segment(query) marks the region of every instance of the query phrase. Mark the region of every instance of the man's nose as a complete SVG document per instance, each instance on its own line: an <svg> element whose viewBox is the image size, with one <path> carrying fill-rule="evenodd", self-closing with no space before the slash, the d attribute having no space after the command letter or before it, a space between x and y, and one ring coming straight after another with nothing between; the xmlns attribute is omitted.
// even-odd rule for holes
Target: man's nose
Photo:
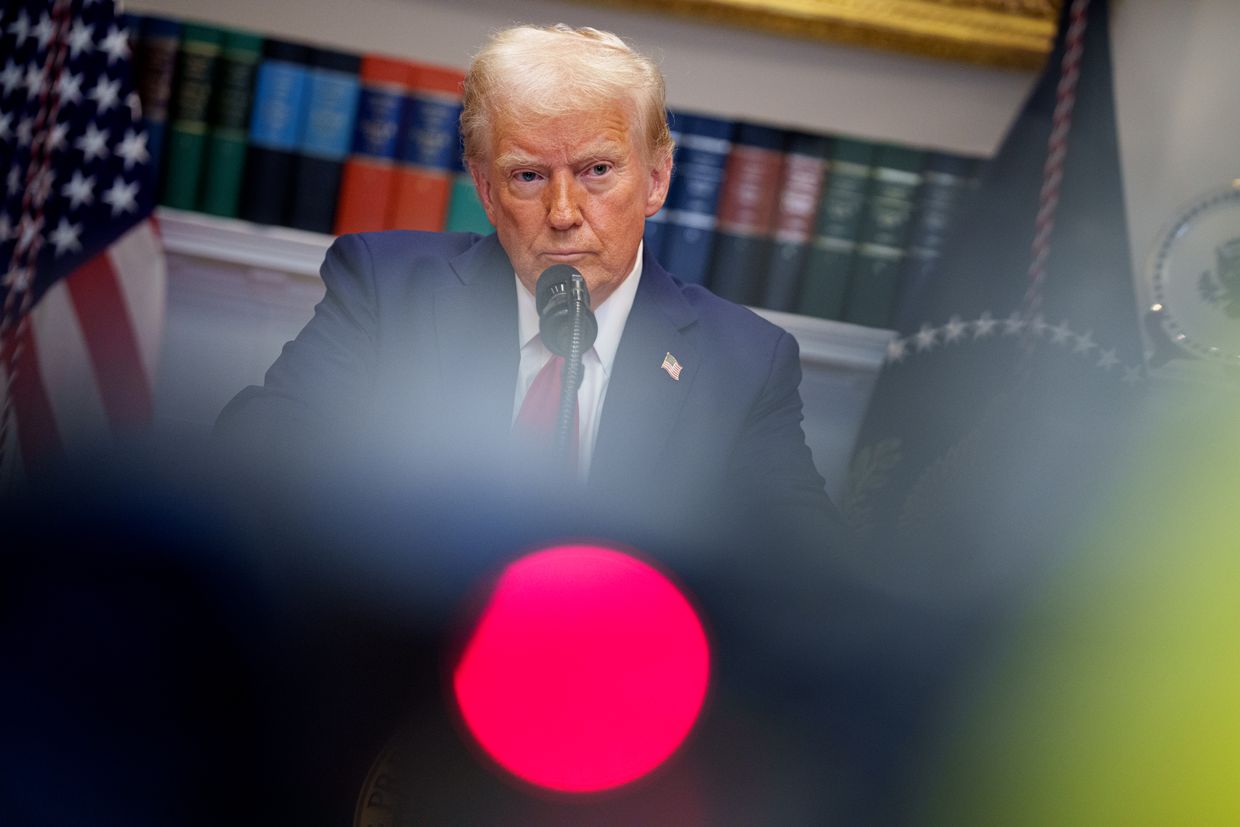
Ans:
<svg viewBox="0 0 1240 827"><path fill-rule="evenodd" d="M563 171L553 174L546 191L548 200L547 207L549 225L558 230L570 229L581 223L580 200L581 195L579 183L572 174Z"/></svg>

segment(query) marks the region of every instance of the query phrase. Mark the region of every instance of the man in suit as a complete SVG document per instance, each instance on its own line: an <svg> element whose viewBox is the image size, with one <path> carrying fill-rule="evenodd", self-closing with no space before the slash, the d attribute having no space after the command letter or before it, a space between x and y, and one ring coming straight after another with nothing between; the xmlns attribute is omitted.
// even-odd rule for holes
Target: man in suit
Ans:
<svg viewBox="0 0 1240 827"><path fill-rule="evenodd" d="M328 291L314 317L269 370L263 388L248 387L221 413L219 431L246 434L264 444L312 434L359 434L385 445L421 443L446 465L501 462L538 414L539 398L558 393L560 368L539 335L533 292L540 274L551 265L569 264L584 275L600 334L584 358L584 379L578 396L577 475L596 491L679 507L712 507L724 493L751 505L791 502L822 514L833 513L801 430L800 372L797 343L788 333L696 286L681 285L642 249L643 222L661 208L667 194L674 147L666 125L663 78L654 64L608 32L559 27L517 27L496 34L475 58L465 82L461 127L466 161L495 235L388 232L341 237L329 251L321 272Z"/></svg>

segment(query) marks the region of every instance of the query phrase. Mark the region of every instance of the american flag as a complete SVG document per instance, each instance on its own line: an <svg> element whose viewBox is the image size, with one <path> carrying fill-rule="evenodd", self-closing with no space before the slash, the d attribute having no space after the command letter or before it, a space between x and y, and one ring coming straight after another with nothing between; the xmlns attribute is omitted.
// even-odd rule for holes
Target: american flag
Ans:
<svg viewBox="0 0 1240 827"><path fill-rule="evenodd" d="M670 352L667 352L663 361L661 367L674 381L679 381L682 369L682 365L678 361Z"/></svg>
<svg viewBox="0 0 1240 827"><path fill-rule="evenodd" d="M6 0L0 13L0 252L0 362L3 411L0 415L0 469L16 467L16 456L26 468L148 423L152 416L152 383L163 318L166 281L162 248L152 219L155 179L133 79L130 23L110 0Z"/></svg>

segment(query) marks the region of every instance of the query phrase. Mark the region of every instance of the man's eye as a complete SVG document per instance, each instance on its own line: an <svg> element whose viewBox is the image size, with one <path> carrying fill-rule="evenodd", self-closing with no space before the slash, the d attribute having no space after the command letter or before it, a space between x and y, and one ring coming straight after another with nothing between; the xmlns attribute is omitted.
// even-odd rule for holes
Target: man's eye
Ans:
<svg viewBox="0 0 1240 827"><path fill-rule="evenodd" d="M590 169L590 173L595 176L601 176L607 174L611 169L611 165L604 163L599 163L594 165Z"/></svg>
<svg viewBox="0 0 1240 827"><path fill-rule="evenodd" d="M538 173L526 170L517 173L516 176L517 180L527 183L531 183L537 181L539 177Z"/></svg>

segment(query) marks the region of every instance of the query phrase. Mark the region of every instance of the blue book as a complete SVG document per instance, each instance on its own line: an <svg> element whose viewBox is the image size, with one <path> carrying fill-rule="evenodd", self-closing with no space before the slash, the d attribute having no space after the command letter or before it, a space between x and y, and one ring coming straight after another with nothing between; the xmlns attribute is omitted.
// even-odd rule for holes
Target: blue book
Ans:
<svg viewBox="0 0 1240 827"><path fill-rule="evenodd" d="M298 144L298 156L294 168L292 197L285 224L292 227L320 233L331 233L334 225L343 164L351 146L358 108L360 55L317 48L312 55L307 94L306 114Z"/></svg>
<svg viewBox="0 0 1240 827"><path fill-rule="evenodd" d="M661 261L669 271L686 283L704 284L707 280L715 238L716 218L735 125L732 121L701 116L679 115L677 170L669 193L661 254Z"/></svg>
<svg viewBox="0 0 1240 827"><path fill-rule="evenodd" d="M270 39L264 45L263 58L258 70L251 117L244 189L240 209L241 217L258 223L279 224L283 222L290 194L299 141L307 109L310 74L308 46Z"/></svg>

